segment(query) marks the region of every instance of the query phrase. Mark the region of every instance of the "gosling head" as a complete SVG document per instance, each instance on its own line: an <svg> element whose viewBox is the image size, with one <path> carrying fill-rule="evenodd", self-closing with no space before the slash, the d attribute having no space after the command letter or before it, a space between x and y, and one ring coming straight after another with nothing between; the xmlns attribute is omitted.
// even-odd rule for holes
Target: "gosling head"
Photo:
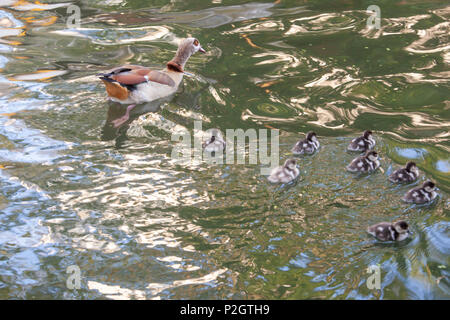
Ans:
<svg viewBox="0 0 450 320"><path fill-rule="evenodd" d="M285 167L291 170L294 170L296 167L296 160L294 159L289 159L285 161L284 166Z"/></svg>
<svg viewBox="0 0 450 320"><path fill-rule="evenodd" d="M406 164L406 170L410 172L414 172L414 173L418 174L418 168L415 162L414 162L411 161Z"/></svg>
<svg viewBox="0 0 450 320"><path fill-rule="evenodd" d="M375 151L370 151L368 152L367 152L366 156L370 161L374 161L378 160L379 156L377 152Z"/></svg>
<svg viewBox="0 0 450 320"><path fill-rule="evenodd" d="M223 139L221 132L219 129L213 128L214 129L210 129L207 131L211 134L211 138L217 139L215 138L222 139Z"/></svg>
<svg viewBox="0 0 450 320"><path fill-rule="evenodd" d="M398 221L393 224L394 229L400 234L410 233L409 232L409 226L407 222L403 220L399 221Z"/></svg>
<svg viewBox="0 0 450 320"><path fill-rule="evenodd" d="M366 130L365 132L364 130L363 137L366 139L370 139L372 135L372 131L370 130Z"/></svg>
<svg viewBox="0 0 450 320"><path fill-rule="evenodd" d="M311 131L307 133L306 139L309 141L316 142L317 140L317 136L315 132Z"/></svg>
<svg viewBox="0 0 450 320"><path fill-rule="evenodd" d="M435 183L431 182L433 181L427 180L429 181L424 182L423 187L426 192L432 192L434 191L436 187Z"/></svg>

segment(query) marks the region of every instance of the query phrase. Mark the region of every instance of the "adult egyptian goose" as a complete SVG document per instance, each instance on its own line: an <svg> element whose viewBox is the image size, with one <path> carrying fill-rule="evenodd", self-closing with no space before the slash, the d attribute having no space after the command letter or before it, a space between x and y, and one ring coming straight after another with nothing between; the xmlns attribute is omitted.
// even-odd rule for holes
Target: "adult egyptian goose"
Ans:
<svg viewBox="0 0 450 320"><path fill-rule="evenodd" d="M205 53L206 52L201 46L198 40L194 38L186 38L180 43L174 58L168 62L166 68L159 71L136 65L126 65L116 68L105 73L101 73L97 75L102 80L106 87L107 94L111 100L123 104L129 104L125 114L121 119L118 119L120 123L116 123L117 126L128 120L130 111L138 104L153 101L170 95L176 92L183 78L184 72L184 66L191 55L197 52Z"/></svg>

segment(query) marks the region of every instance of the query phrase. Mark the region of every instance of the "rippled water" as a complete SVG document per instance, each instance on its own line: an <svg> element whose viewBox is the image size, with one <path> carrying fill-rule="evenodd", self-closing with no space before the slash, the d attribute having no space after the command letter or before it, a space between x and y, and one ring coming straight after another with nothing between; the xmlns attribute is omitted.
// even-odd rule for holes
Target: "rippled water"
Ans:
<svg viewBox="0 0 450 320"><path fill-rule="evenodd" d="M269 2L221 1L147 1L130 0L74 1L81 8L82 24L77 30L66 27L68 2L0 0L0 298L91 299L95 298L196 299L301 299L305 298L358 299L450 298L449 278L450 106L449 100L450 50L450 8L447 1L376 1L382 11L381 31L366 28L368 1L282 1ZM281 161L291 156L290 147L309 130L316 131L323 146L318 154L300 159L301 179L292 185L272 186L260 172L261 164L212 165L204 163L181 165L172 160L172 134L184 128L193 132L195 120L203 120L204 128L279 128ZM93 74L128 62L158 68L173 57L178 39L191 35L197 37L209 53L192 57L186 68L193 76L184 78L184 84L172 99L137 107L126 125L116 129L111 121L123 115L125 108L106 101L104 87ZM399 199L412 186L393 186L386 180L389 173L412 158L423 172L418 184L428 177L438 184L440 198L429 206L410 206ZM351 138L366 129L374 129L384 171L358 178L342 170L354 156L344 151ZM400 244L378 244L364 232L368 224L404 218L410 223L414 236ZM366 283L368 265L381 265L381 290L368 290ZM67 289L67 266L78 265L81 271L81 290Z"/></svg>

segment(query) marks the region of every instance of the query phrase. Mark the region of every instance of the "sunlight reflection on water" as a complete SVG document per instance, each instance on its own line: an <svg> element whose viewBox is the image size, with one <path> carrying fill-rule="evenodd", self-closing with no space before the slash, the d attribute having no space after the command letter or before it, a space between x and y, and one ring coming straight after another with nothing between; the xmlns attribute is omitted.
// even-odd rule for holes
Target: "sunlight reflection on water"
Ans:
<svg viewBox="0 0 450 320"><path fill-rule="evenodd" d="M448 67L449 59L449 4L424 2L420 8L406 6L396 15L398 3L386 4L381 31L366 29L367 12L335 1L331 7L320 1L262 3L233 1L228 5L201 1L160 3L109 1L74 1L82 10L82 26L78 29L67 28L64 15L67 3L38 3L9 1L0 7L0 279L0 298L218 299L301 299L305 298L364 299L449 298L449 168ZM312 157L299 157L300 178L293 184L271 186L260 173L261 164L212 165L199 161L182 164L171 158L173 134L182 131L198 134L215 127L224 130L228 128L280 128L280 163L291 157L290 148L309 130L317 131L322 149ZM185 68L190 74L174 97L134 108L128 122L116 128L110 123L124 113L123 107L105 101L104 89L94 75L113 66L129 63L159 68L172 58L179 40L187 36L196 36L209 53L192 57ZM368 176L354 176L342 170L356 155L344 151L352 138L367 129L373 129L385 172L378 171ZM366 235L365 230L370 223L408 219L414 235L402 243L381 244ZM414 206L399 201L405 192L429 178L437 182L440 198L430 205ZM391 185L386 176L409 160L416 161L421 172L420 180L410 185ZM365 284L367 266L379 263L383 269L382 291L370 291ZM79 266L84 277L80 291L70 291L65 287L66 269L70 264ZM202 132L195 132L194 120L202 120Z"/></svg>

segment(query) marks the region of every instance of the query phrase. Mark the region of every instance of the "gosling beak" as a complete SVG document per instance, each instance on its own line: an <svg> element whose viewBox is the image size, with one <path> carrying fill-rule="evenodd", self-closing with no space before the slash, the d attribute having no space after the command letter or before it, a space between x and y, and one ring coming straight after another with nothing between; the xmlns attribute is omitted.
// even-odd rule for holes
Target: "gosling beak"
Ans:
<svg viewBox="0 0 450 320"><path fill-rule="evenodd" d="M204 54L206 53L206 52L201 46L198 51Z"/></svg>

